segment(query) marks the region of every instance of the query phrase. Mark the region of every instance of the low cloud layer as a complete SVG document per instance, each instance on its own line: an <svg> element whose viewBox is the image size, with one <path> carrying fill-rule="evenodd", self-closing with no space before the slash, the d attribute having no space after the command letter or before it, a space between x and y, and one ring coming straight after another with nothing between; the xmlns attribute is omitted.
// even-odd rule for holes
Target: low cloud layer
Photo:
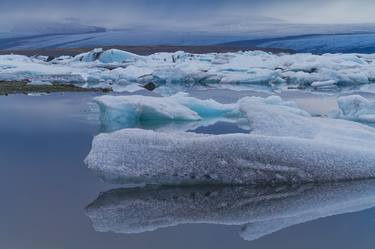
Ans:
<svg viewBox="0 0 375 249"><path fill-rule="evenodd" d="M21 0L17 1L3 0L0 3L0 31L9 31L17 27L30 25L34 23L78 23L109 28L177 30L188 31L218 31L245 32L250 29L261 29L278 24L302 24L339 24L362 23L375 23L375 16L372 12L375 8L375 2L371 0L317 0L313 1L307 0L224 0L192 0L186 1L164 0L82 0L78 1L68 0L63 1L53 0Z"/></svg>

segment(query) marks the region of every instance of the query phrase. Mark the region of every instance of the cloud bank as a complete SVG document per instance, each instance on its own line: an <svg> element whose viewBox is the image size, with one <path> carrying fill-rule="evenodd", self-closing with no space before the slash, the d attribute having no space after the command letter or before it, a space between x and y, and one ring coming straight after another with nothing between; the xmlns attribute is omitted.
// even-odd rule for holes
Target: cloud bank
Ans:
<svg viewBox="0 0 375 249"><path fill-rule="evenodd" d="M68 0L63 1L53 0L21 0L17 1L3 0L0 3L0 31L9 31L19 26L40 23L69 23L73 22L93 26L122 29L150 29L196 31L216 31L225 30L235 32L245 32L249 29L263 29L268 26L272 26L286 23L291 24L342 24L365 23L375 23L375 16L372 12L375 8L375 2L371 0L317 0L313 1L301 0L195 0L184 1L164 0L109 0L105 1L99 0L82 0L78 1Z"/></svg>

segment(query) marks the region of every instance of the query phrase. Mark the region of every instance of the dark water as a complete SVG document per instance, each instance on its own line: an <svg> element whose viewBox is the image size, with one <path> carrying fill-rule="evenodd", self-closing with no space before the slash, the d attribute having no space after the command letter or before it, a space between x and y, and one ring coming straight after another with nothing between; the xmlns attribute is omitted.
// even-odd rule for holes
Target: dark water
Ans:
<svg viewBox="0 0 375 249"><path fill-rule="evenodd" d="M375 208L375 191L372 182L358 183L351 183L335 186L313 186L303 190L291 188L272 190L231 187L208 189L197 187L189 189L175 188L122 190L107 192L98 199L100 193L121 187L102 183L87 169L83 162L90 149L92 138L98 132L99 126L95 119L90 119L88 102L93 96L72 94L63 96L57 95L34 97L19 95L0 98L0 249L68 249L157 248L250 248L261 249L283 248L287 249L300 248L308 249L317 248L364 249L373 248L375 244ZM107 224L107 230L116 225L121 229L128 227L132 229L138 228L138 234L122 234L95 231L90 218L94 211L102 214L101 224ZM250 242L243 239L243 233L246 229L249 238L255 234L264 234L259 238ZM255 219L268 216L276 218L267 224L261 224ZM298 214L306 208L310 208L312 213ZM157 230L150 232L143 232L150 227ZM321 210L323 218L316 214ZM272 233L277 226L281 229ZM224 129L236 129L230 126Z"/></svg>

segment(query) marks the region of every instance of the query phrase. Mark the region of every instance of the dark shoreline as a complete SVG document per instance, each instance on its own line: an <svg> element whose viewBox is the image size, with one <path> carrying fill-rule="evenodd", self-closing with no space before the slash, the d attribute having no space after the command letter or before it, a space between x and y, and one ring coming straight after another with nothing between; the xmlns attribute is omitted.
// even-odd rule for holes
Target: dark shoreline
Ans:
<svg viewBox="0 0 375 249"><path fill-rule="evenodd" d="M12 94L19 94L42 93L51 93L74 92L98 92L107 93L113 91L109 88L84 88L77 86L73 84L67 84L53 83L49 85L32 85L27 81L0 81L0 96L6 96Z"/></svg>
<svg viewBox="0 0 375 249"><path fill-rule="evenodd" d="M224 46L220 45L202 46L183 46L161 45L155 46L103 46L102 49L109 49L113 48L122 50L134 53L140 55L148 55L159 52L170 52L183 51L191 53L199 54L208 53L216 53L234 52L243 51L252 51L256 50L274 53L294 53L294 51L288 49L266 48L260 48L253 46ZM29 56L41 55L48 56L56 57L64 55L74 56L81 53L90 51L94 48L48 48L44 49L37 49L15 50L0 50L0 55L11 54L15 54Z"/></svg>

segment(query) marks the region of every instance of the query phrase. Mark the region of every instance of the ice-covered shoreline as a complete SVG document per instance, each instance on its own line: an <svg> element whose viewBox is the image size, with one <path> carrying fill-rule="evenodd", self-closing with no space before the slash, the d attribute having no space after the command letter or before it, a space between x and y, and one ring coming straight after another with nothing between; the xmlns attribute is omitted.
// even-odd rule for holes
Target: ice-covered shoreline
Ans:
<svg viewBox="0 0 375 249"><path fill-rule="evenodd" d="M116 91L136 90L142 88L130 87L128 86L142 86L148 83L153 83L157 87L184 89L193 87L210 88L232 88L239 85L243 87L264 87L270 90L276 90L292 88L305 89L321 91L336 91L343 88L357 88L375 82L375 54L326 54L322 55L304 54L275 54L257 51L230 53L192 54L183 52L167 53L158 53L147 56L141 56L124 51L114 49L105 51L99 49L95 50L72 57L64 56L58 58L36 57L29 57L17 55L0 55L0 80L14 81L19 80L27 80L34 84L49 83L54 82L71 83L86 87L111 87Z"/></svg>

